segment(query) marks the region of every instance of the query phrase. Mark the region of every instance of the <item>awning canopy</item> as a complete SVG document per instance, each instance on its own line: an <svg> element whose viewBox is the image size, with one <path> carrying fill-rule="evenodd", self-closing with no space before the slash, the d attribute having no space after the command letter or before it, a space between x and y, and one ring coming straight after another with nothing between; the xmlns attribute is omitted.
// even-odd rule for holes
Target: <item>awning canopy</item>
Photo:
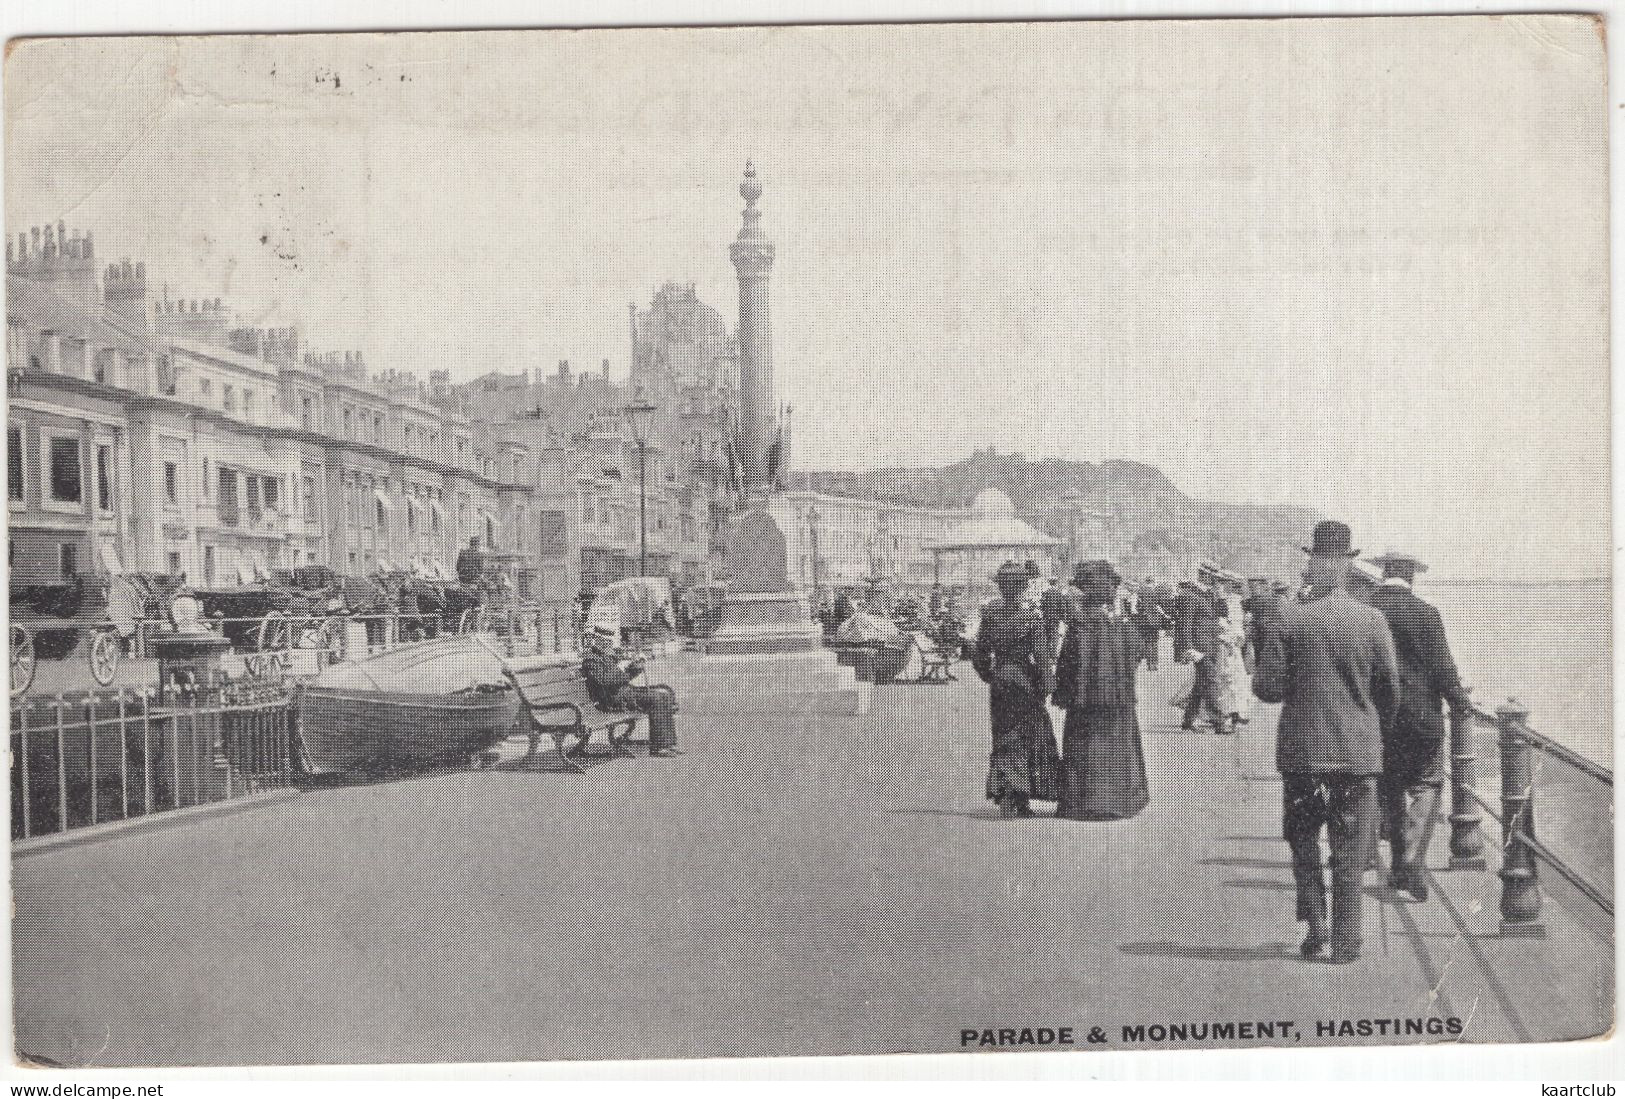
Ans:
<svg viewBox="0 0 1625 1099"><path fill-rule="evenodd" d="M1013 504L1008 496L996 489L986 489L973 501L971 517L948 531L940 538L926 542L924 548L935 552L962 550L1020 550L1046 548L1060 544L1059 540L1040 531L1016 517Z"/></svg>

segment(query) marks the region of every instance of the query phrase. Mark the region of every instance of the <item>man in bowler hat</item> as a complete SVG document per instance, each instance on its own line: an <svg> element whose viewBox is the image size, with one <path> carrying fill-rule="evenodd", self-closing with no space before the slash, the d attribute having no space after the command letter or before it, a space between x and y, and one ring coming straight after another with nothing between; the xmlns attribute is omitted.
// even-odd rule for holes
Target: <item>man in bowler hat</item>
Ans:
<svg viewBox="0 0 1625 1099"><path fill-rule="evenodd" d="M1392 550L1371 560L1382 568L1383 579L1371 596L1371 604L1385 616L1394 640L1399 672L1399 698L1392 718L1384 727L1385 766L1381 790L1391 852L1389 885L1423 902L1429 897L1424 862L1444 777L1445 723L1441 707L1448 701L1452 721L1466 720L1468 705L1439 612L1413 592L1414 579L1428 567L1413 555Z"/></svg>
<svg viewBox="0 0 1625 1099"><path fill-rule="evenodd" d="M1348 525L1331 519L1315 526L1305 573L1306 601L1283 606L1272 630L1267 630L1253 681L1253 692L1264 702L1283 704L1277 728L1277 767L1283 778L1283 831L1292 853L1298 920L1309 926L1300 951L1307 959L1319 959L1330 942L1329 962L1342 965L1359 959L1362 940L1362 894L1364 874L1374 852L1379 814L1378 781L1383 772L1383 730L1396 704L1398 672L1393 640L1382 613L1351 598L1347 590L1354 551ZM1323 829L1329 834L1331 881L1330 935L1320 837Z"/></svg>

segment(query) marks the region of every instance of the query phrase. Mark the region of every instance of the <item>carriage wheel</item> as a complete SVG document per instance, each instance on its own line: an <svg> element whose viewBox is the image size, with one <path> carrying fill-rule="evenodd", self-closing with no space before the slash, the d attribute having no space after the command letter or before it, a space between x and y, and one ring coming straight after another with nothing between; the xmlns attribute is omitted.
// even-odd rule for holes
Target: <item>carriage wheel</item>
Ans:
<svg viewBox="0 0 1625 1099"><path fill-rule="evenodd" d="M291 625L287 615L280 611L273 610L267 613L257 628L255 650L261 652L280 650L290 647L292 642Z"/></svg>
<svg viewBox="0 0 1625 1099"><path fill-rule="evenodd" d="M89 657L90 669L97 683L102 686L111 685L116 675L121 655L121 642L115 630L101 629L94 632Z"/></svg>
<svg viewBox="0 0 1625 1099"><path fill-rule="evenodd" d="M250 655L245 661L245 669L251 677L262 682L274 684L282 680L284 672L284 665L279 654L273 653Z"/></svg>
<svg viewBox="0 0 1625 1099"><path fill-rule="evenodd" d="M10 629L10 694L14 697L25 693L31 685L36 669L36 658L32 637L26 629L20 626L12 625Z"/></svg>
<svg viewBox="0 0 1625 1099"><path fill-rule="evenodd" d="M345 660L347 639L346 620L337 616L327 618L322 622L319 635L323 649L327 650L329 662L339 662Z"/></svg>

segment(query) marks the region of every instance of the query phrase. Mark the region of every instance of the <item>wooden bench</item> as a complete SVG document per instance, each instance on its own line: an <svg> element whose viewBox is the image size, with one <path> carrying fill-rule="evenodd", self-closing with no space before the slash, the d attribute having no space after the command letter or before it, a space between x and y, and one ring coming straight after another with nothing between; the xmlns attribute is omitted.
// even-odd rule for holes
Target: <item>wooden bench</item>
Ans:
<svg viewBox="0 0 1625 1099"><path fill-rule="evenodd" d="M634 756L628 742L638 723L648 716L639 711L605 711L594 702L578 656L551 654L529 658L505 660L502 671L519 699L529 741L527 759L535 757L541 736L549 736L564 767L584 774L584 770L575 760L582 755L593 734L602 730L609 745L609 756ZM657 684L654 688L676 694L671 687ZM566 746L570 737L577 738L573 747Z"/></svg>
<svg viewBox="0 0 1625 1099"><path fill-rule="evenodd" d="M912 631L911 638L921 660L921 671L916 682L944 684L958 679L952 671L953 659L943 652L935 640L923 631Z"/></svg>

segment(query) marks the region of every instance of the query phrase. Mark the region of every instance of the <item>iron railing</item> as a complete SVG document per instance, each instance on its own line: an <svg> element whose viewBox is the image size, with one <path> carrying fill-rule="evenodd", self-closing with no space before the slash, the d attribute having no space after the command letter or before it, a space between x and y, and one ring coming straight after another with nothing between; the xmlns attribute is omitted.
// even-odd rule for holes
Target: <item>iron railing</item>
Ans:
<svg viewBox="0 0 1625 1099"><path fill-rule="evenodd" d="M170 704L161 704L157 690L131 688L11 700L11 838L18 840L226 800L290 784L294 771L295 721L290 693L279 685L238 682L187 692Z"/></svg>
<svg viewBox="0 0 1625 1099"><path fill-rule="evenodd" d="M1574 854L1564 857L1536 836L1536 793L1541 781L1558 786L1568 818L1577 819L1586 816L1585 799L1595 802L1591 831L1600 831L1606 844L1612 835L1612 770L1535 731L1529 724L1529 711L1513 698L1491 712L1475 705L1452 721L1452 808L1451 869L1486 869L1485 844L1479 829L1481 810L1500 826L1501 933L1506 936L1543 936L1540 866L1549 867L1572 891L1578 905L1592 909L1576 915L1611 938L1613 926L1612 866L1594 868L1592 875L1573 865ZM1496 729L1499 752L1500 794L1498 805L1477 791L1473 724L1488 724Z"/></svg>

